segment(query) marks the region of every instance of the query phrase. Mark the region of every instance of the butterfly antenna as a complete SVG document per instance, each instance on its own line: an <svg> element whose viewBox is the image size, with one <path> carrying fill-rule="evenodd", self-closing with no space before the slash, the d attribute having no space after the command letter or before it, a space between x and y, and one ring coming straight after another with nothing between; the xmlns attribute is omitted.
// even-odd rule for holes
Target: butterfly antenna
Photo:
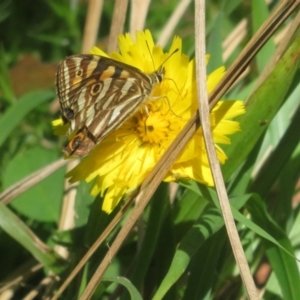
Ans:
<svg viewBox="0 0 300 300"><path fill-rule="evenodd" d="M153 66L153 70L155 70L155 66L154 62L150 49L148 42L146 40L147 49L148 47L149 55L150 55Z"/></svg>
<svg viewBox="0 0 300 300"><path fill-rule="evenodd" d="M161 69L164 64L165 64L167 60L177 52L179 51L179 48L178 48L174 50L163 62L159 67L157 70ZM153 69L156 70L152 54L151 53L149 45L147 41L146 42L146 43L151 59L153 65Z"/></svg>
<svg viewBox="0 0 300 300"><path fill-rule="evenodd" d="M167 61L177 52L179 51L179 48L178 48L174 50L163 62L159 67L158 69L160 69L166 62Z"/></svg>

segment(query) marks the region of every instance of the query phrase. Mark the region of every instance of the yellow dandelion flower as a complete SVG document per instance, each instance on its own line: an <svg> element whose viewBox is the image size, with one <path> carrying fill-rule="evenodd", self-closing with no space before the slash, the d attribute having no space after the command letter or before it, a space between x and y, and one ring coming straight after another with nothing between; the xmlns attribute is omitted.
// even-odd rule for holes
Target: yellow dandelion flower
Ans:
<svg viewBox="0 0 300 300"><path fill-rule="evenodd" d="M164 53L160 46L155 46L150 31L146 30L145 32L138 32L134 42L129 34L121 35L119 39L120 53L111 53L109 57L135 67L147 74L153 73L163 62L165 69L165 79L155 86L151 95L133 116L127 119L124 124L113 132L96 146L81 162L78 166L68 173L71 182L82 180L89 182L95 180L90 194L105 196L102 209L108 213L112 211L125 194L139 186L157 163L159 159L191 117L197 108L195 70L195 63L182 53L182 41L179 37L175 37L169 51ZM185 149L177 159L165 178L166 181L173 181L182 178L191 179L209 186L214 185L209 165L201 129L201 127L196 133ZM242 101L220 101L213 110L210 116L213 135L215 144L229 144L231 140L226 136L240 130L238 122L228 120L245 112ZM208 92L212 90L226 71L221 67L209 75L207 79ZM218 158L221 163L225 162L227 158L224 152L216 145ZM92 54L106 56L99 48L93 48ZM177 49L177 53L172 53Z"/></svg>

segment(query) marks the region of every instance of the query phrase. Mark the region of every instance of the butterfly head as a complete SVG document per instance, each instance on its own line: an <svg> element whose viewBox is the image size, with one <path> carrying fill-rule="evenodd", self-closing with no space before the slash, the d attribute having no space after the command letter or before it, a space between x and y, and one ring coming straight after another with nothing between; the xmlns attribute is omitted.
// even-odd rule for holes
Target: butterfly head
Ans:
<svg viewBox="0 0 300 300"><path fill-rule="evenodd" d="M162 65L158 70L149 75L150 79L151 77L151 82L153 86L162 82L164 78L165 73L165 69Z"/></svg>
<svg viewBox="0 0 300 300"><path fill-rule="evenodd" d="M157 84L162 82L164 80L165 74L165 69L164 65L175 53L179 51L179 49L175 49L163 62L160 66L152 75L152 82Z"/></svg>
<svg viewBox="0 0 300 300"><path fill-rule="evenodd" d="M161 83L163 81L165 73L165 67L161 66L155 73L157 83Z"/></svg>

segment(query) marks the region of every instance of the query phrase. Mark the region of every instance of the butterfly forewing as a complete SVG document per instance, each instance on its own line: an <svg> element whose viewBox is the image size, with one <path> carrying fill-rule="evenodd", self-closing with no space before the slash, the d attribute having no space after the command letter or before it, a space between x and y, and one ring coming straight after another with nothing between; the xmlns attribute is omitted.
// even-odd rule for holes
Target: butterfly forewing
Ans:
<svg viewBox="0 0 300 300"><path fill-rule="evenodd" d="M146 98L150 96L153 88L156 84L162 81L164 74L164 68L160 68L155 72L149 75L145 74L138 69L131 66L114 60L109 58L93 55L74 55L61 62L58 68L56 80L57 93L60 101L62 117L65 123L69 123L70 127L67 136L73 132L77 132L64 149L66 155L84 156L97 144L113 130L122 125L127 118L133 114Z"/></svg>

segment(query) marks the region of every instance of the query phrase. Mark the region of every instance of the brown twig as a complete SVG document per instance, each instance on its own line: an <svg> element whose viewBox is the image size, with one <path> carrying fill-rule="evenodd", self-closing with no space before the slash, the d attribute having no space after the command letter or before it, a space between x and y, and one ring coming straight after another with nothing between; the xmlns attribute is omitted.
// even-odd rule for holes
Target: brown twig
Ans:
<svg viewBox="0 0 300 300"><path fill-rule="evenodd" d="M2 294L9 290L14 290L19 287L21 282L25 282L28 280L44 267L43 266L43 265L32 258L28 261L24 263L15 270L13 272L9 277L4 279L1 283L0 294L0 299L2 299Z"/></svg>
<svg viewBox="0 0 300 300"><path fill-rule="evenodd" d="M181 0L178 4L176 8L167 22L163 29L159 39L158 38L157 44L162 46L163 47L166 45L173 33L175 28L180 20L187 9L191 2L191 0Z"/></svg>

